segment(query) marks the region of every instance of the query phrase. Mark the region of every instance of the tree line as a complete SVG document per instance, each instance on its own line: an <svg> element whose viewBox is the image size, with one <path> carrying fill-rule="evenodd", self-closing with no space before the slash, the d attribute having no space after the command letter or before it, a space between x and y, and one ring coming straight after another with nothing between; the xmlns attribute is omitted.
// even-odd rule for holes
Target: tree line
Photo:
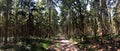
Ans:
<svg viewBox="0 0 120 51"><path fill-rule="evenodd" d="M0 36L5 38L5 41L7 41L7 38L12 36L13 37L20 37L18 36L29 37L33 36L42 37L49 37L57 35L59 33L65 34L67 36L72 37L73 35L76 36L81 36L84 38L85 35L93 35L96 39L98 35L99 36L106 35L111 35L120 34L120 13L120 7L119 0L116 1L112 0L107 1L105 0L39 0L36 2L32 0L1 0L0 3ZM58 7L60 10L57 11L56 7ZM109 5L110 1L115 1L110 4ZM90 7L87 6L90 5ZM61 11L60 12L60 13L57 12ZM111 7L114 6L116 7ZM91 10L86 10L89 9Z"/></svg>

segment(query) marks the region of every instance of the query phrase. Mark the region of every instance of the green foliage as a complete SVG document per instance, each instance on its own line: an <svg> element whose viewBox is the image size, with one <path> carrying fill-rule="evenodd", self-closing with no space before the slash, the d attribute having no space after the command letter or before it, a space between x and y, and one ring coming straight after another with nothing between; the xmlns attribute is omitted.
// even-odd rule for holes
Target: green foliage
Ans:
<svg viewBox="0 0 120 51"><path fill-rule="evenodd" d="M55 43L55 46L58 47L59 47L60 44L59 43Z"/></svg>
<svg viewBox="0 0 120 51"><path fill-rule="evenodd" d="M0 49L4 49L2 50L13 48L13 46L11 45L5 45L1 47L0 48Z"/></svg>
<svg viewBox="0 0 120 51"><path fill-rule="evenodd" d="M48 48L49 45L46 43L42 43L42 47L45 49L49 49Z"/></svg>
<svg viewBox="0 0 120 51"><path fill-rule="evenodd" d="M77 44L78 43L75 38L72 38L71 36L70 40L73 44Z"/></svg>
<svg viewBox="0 0 120 51"><path fill-rule="evenodd" d="M5 45L1 48L4 49L14 48L16 51L28 50L37 51L41 51L39 50L44 51L46 51L48 49L48 45L49 47L52 43L51 39L35 39L20 37L22 38L14 38L14 43L15 41L17 45ZM21 44L20 45L20 43L21 43Z"/></svg>

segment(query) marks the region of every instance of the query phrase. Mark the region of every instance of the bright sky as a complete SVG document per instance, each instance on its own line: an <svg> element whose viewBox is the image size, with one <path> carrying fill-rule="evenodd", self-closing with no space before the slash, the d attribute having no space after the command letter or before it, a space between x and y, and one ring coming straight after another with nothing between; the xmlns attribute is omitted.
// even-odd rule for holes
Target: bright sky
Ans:
<svg viewBox="0 0 120 51"><path fill-rule="evenodd" d="M90 8L90 4L88 4L86 8L88 12L89 11L92 10Z"/></svg>
<svg viewBox="0 0 120 51"><path fill-rule="evenodd" d="M32 1L38 2L38 0L34 0Z"/></svg>
<svg viewBox="0 0 120 51"><path fill-rule="evenodd" d="M61 12L59 7L55 7L56 11L57 9L58 15L59 17Z"/></svg>

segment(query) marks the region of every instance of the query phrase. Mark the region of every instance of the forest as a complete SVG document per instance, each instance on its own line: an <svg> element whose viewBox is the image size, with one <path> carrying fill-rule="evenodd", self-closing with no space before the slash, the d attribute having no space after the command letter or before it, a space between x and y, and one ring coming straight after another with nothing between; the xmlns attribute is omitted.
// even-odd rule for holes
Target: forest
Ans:
<svg viewBox="0 0 120 51"><path fill-rule="evenodd" d="M0 51L120 51L120 0L0 0Z"/></svg>

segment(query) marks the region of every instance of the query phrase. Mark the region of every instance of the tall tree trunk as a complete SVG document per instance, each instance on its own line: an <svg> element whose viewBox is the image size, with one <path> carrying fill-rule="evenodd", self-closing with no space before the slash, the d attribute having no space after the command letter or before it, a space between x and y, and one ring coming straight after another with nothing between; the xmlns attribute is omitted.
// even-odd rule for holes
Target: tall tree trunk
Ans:
<svg viewBox="0 0 120 51"><path fill-rule="evenodd" d="M99 5L100 8L99 15L101 28L102 30L102 34L104 34L104 29L103 22L103 18L102 14L103 16L102 11L102 0L100 0L99 3L100 7Z"/></svg>
<svg viewBox="0 0 120 51"><path fill-rule="evenodd" d="M113 30L112 29L113 25L112 21L111 10L112 9L108 8L108 14L110 18L109 20L110 24L109 23L110 27L110 34L112 34Z"/></svg>
<svg viewBox="0 0 120 51"><path fill-rule="evenodd" d="M10 1L6 0L6 6L7 4L6 9L6 13L5 18L6 16L5 23L5 37L4 44L8 43L7 42L8 32L8 23L9 11L9 2Z"/></svg>
<svg viewBox="0 0 120 51"><path fill-rule="evenodd" d="M97 20L96 19L98 18L94 18L94 37L96 40L97 36L97 28L98 28L97 24Z"/></svg>
<svg viewBox="0 0 120 51"><path fill-rule="evenodd" d="M47 34L49 34L47 36L49 39L50 35L51 29L50 31L51 27L51 12L52 4L52 0L47 0L47 4L48 8L47 7L48 11L48 19L49 17L48 22L48 27L47 32L48 30Z"/></svg>

